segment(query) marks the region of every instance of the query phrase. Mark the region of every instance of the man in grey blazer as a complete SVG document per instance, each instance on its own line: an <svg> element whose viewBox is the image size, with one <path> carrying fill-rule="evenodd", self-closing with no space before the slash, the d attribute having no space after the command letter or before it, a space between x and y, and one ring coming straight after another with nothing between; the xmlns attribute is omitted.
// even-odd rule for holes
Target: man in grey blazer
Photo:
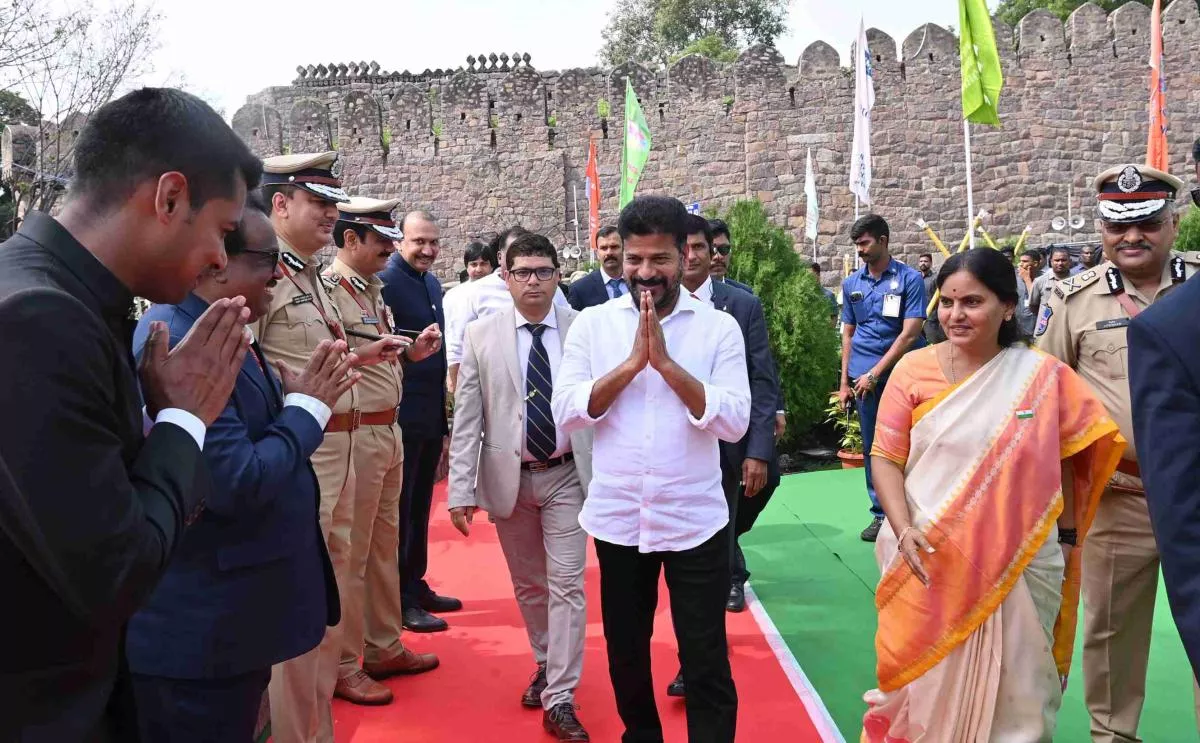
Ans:
<svg viewBox="0 0 1200 743"><path fill-rule="evenodd" d="M550 401L564 341L576 312L553 303L559 277L557 251L545 237L526 233L506 250L504 278L515 305L467 325L455 399L455 415L450 447L449 507L453 524L466 537L476 509L484 509L494 521L537 664L537 671L521 702L528 708L542 707L544 728L566 742L590 740L575 714L574 692L581 675L586 623L584 581L587 536L578 521L591 475L591 433L566 435L554 424Z"/></svg>

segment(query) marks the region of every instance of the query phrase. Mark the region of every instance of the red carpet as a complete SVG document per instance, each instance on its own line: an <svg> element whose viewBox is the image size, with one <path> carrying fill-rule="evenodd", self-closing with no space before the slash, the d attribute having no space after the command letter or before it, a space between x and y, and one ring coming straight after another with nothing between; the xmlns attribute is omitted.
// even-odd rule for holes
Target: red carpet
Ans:
<svg viewBox="0 0 1200 743"><path fill-rule="evenodd" d="M442 667L426 675L388 680L397 699L386 707L360 707L334 700L337 743L416 743L485 741L493 743L554 741L541 727L541 711L523 709L518 701L535 667L514 597L509 575L492 525L478 516L468 540L452 528L444 504L444 487L439 487L431 532L430 574L435 590L463 599L465 610L445 616L452 629L432 635L405 634L405 643L414 650L439 654ZM805 743L821 741L802 704L750 612L727 615L733 671L739 694L738 740L771 743ZM590 546L587 572L588 624L584 673L577 697L579 716L596 743L616 743L623 731L609 683L599 606L599 570ZM665 697L664 688L678 670L665 585L658 609L653 647L655 684L667 742L686 741L686 725L683 702Z"/></svg>

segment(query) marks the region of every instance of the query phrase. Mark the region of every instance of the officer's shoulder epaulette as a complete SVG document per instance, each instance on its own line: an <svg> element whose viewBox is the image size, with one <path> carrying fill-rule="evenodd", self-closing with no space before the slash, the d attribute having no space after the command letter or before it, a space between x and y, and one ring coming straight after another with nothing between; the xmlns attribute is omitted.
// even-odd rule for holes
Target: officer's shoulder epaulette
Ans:
<svg viewBox="0 0 1200 743"><path fill-rule="evenodd" d="M1107 262L1086 270L1055 283L1054 294L1064 301L1073 295L1077 294L1086 288L1093 285L1103 277L1105 270L1111 265Z"/></svg>
<svg viewBox="0 0 1200 743"><path fill-rule="evenodd" d="M1182 258L1184 262L1193 265L1200 265L1200 251L1176 251L1175 254Z"/></svg>
<svg viewBox="0 0 1200 743"><path fill-rule="evenodd" d="M332 272L329 272L322 274L321 278L327 290L332 291L337 287L340 282L342 277L338 273Z"/></svg>

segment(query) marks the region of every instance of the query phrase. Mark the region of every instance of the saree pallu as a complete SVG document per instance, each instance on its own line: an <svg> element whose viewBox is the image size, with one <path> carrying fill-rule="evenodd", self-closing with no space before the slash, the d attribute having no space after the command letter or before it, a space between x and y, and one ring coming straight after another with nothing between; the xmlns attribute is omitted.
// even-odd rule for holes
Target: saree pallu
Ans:
<svg viewBox="0 0 1200 743"><path fill-rule="evenodd" d="M1074 372L1051 356L1016 345L1004 350L967 380L912 408L909 453L905 465L905 491L914 526L924 534L936 552L920 555L931 583L927 589L900 555L890 524L881 530L876 552L882 575L876 594L879 623L876 639L878 688L867 693L863 740L869 743L970 743L1050 741L1073 646L1079 595L1081 550L1075 548L1065 566L1055 527L1063 508L1063 474L1070 478L1076 528L1082 541L1094 515L1097 502L1126 445L1102 405Z"/></svg>

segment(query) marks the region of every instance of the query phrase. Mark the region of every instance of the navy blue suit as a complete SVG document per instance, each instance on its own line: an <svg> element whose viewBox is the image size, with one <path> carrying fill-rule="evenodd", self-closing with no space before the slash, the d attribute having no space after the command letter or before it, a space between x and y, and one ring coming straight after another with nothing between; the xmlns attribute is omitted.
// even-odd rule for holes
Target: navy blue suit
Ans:
<svg viewBox="0 0 1200 743"><path fill-rule="evenodd" d="M446 395L447 358L443 345L436 354L420 362L407 364L404 371L398 417L405 453L401 504L399 562L402 598L405 607L415 606L430 590L424 579L428 565L428 528L437 468L441 457L444 438L447 434ZM431 274L418 272L397 252L378 276L383 282L382 297L392 312L397 328L420 330L435 322L444 330L445 326L441 285Z"/></svg>
<svg viewBox="0 0 1200 743"><path fill-rule="evenodd" d="M227 407L207 431L203 455L215 485L201 517L191 526L170 566L148 602L129 622L126 654L134 675L143 739L159 741L250 740L271 666L309 651L319 643L327 626L339 622L338 592L318 520L318 484L308 459L323 441L323 430L313 416L297 406L283 407L283 394L278 378L263 371L253 351L247 354ZM167 322L172 346L180 341L204 311L208 303L192 294L179 305L155 305L142 319L134 335L134 352L140 355L148 338L150 321Z"/></svg>
<svg viewBox="0 0 1200 743"><path fill-rule="evenodd" d="M781 393L776 365L770 350L768 333L761 303L752 293L735 288L731 284L712 281L712 301L715 308L732 316L738 323L745 339L751 398L750 424L746 435L736 443L720 442L724 491L730 506L730 518L735 527L731 532L731 557L735 581L744 583L749 575L737 541L738 536L748 532L781 481L775 443L775 424ZM743 498L744 489L740 486L743 462L748 457L768 462L768 478L765 487L753 498Z"/></svg>
<svg viewBox="0 0 1200 743"><path fill-rule="evenodd" d="M753 289L749 286L740 282L739 282L727 277L719 280L715 278L713 279L714 284L723 283L727 285L741 290L754 295Z"/></svg>
<svg viewBox="0 0 1200 743"><path fill-rule="evenodd" d="M600 269L596 269L572 284L567 298L570 305L577 311L581 311L585 308L604 304L612 298L607 285L609 278ZM623 293L629 293L625 289Z"/></svg>
<svg viewBox="0 0 1200 743"><path fill-rule="evenodd" d="M1200 485L1196 484L1200 467L1200 348L1193 333L1194 321L1200 314L1200 281L1189 280L1135 318L1127 331L1130 387L1137 452L1166 587L1174 618L1196 675L1200 677Z"/></svg>

